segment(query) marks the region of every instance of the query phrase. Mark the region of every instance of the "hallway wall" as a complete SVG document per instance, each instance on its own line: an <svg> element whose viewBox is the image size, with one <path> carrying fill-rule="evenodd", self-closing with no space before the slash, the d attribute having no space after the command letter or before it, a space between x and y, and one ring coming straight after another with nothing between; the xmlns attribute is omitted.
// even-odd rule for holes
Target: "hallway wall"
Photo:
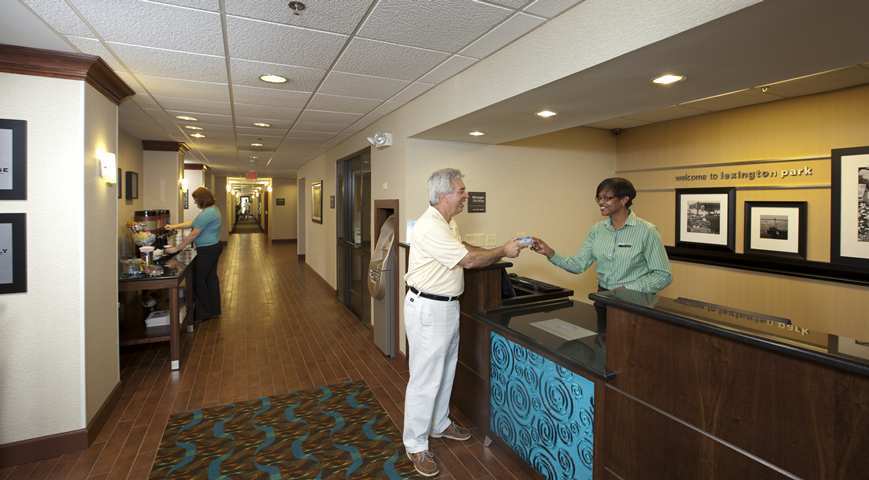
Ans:
<svg viewBox="0 0 869 480"><path fill-rule="evenodd" d="M192 194L197 188L204 186L208 188L205 181L206 177L202 170L184 169L184 177L187 181L188 191L183 194L188 200L188 208L183 209L183 221L192 221L201 211L193 199Z"/></svg>
<svg viewBox="0 0 869 480"><path fill-rule="evenodd" d="M120 256L129 257L133 255L133 246L126 223L133 220L135 211L143 209L142 204L143 200L141 193L137 199L127 200L124 179L126 172L131 171L137 172L140 176L140 183L143 172L143 153L141 139L119 129L118 142L117 163L122 172L120 183L115 187L121 189L122 197L117 200L118 204L118 251Z"/></svg>
<svg viewBox="0 0 869 480"><path fill-rule="evenodd" d="M270 209L271 223L269 231L272 240L297 239L297 210L298 188L296 179L273 178L272 183L273 191L270 195L270 200L271 204ZM283 198L285 203L282 207L276 204L278 198ZM328 201L323 203L328 206Z"/></svg>

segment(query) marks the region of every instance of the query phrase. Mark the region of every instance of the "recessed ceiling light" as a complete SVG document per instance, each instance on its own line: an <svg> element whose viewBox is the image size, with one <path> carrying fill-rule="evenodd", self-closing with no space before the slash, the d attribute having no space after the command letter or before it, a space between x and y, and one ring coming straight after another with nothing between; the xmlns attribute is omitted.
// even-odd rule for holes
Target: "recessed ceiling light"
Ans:
<svg viewBox="0 0 869 480"><path fill-rule="evenodd" d="M207 137L203 134L199 133L196 133L189 135L194 138L205 138Z"/></svg>
<svg viewBox="0 0 869 480"><path fill-rule="evenodd" d="M485 133L480 131L473 131L469 132L469 135L474 136L481 136L485 135Z"/></svg>
<svg viewBox="0 0 869 480"><path fill-rule="evenodd" d="M253 147L261 147L264 145L261 143L251 143L250 146Z"/></svg>
<svg viewBox="0 0 869 480"><path fill-rule="evenodd" d="M252 124L257 127L268 128L272 127L271 126L271 124L263 122L256 122Z"/></svg>
<svg viewBox="0 0 869 480"><path fill-rule="evenodd" d="M256 155L250 155L250 157L252 160L252 161L258 158Z"/></svg>
<svg viewBox="0 0 869 480"><path fill-rule="evenodd" d="M200 131L204 129L201 127L190 125L186 125L183 127L189 130Z"/></svg>
<svg viewBox="0 0 869 480"><path fill-rule="evenodd" d="M190 121L194 122L199 120L198 119L194 117L186 115L177 115L176 118L180 120L186 121Z"/></svg>
<svg viewBox="0 0 869 480"><path fill-rule="evenodd" d="M660 85L668 85L684 80L686 77L682 75L672 74L668 73L660 76L652 80L653 83Z"/></svg>
<svg viewBox="0 0 869 480"><path fill-rule="evenodd" d="M268 83L272 83L279 84L285 83L288 81L286 77L281 76L272 74L265 74L258 77L263 81Z"/></svg>
<svg viewBox="0 0 869 480"><path fill-rule="evenodd" d="M557 113L549 110L545 110L538 112L535 114L543 118L547 118L552 117L557 115Z"/></svg>

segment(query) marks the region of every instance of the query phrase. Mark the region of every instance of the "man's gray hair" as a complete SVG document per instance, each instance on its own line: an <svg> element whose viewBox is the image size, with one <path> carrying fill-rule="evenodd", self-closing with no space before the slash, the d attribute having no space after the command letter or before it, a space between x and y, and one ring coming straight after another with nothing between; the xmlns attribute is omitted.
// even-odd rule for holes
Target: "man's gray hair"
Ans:
<svg viewBox="0 0 869 480"><path fill-rule="evenodd" d="M446 168L434 172L429 178L427 183L428 187L429 201L430 205L435 206L439 201L441 196L453 192L453 183L463 178L463 175L458 169Z"/></svg>

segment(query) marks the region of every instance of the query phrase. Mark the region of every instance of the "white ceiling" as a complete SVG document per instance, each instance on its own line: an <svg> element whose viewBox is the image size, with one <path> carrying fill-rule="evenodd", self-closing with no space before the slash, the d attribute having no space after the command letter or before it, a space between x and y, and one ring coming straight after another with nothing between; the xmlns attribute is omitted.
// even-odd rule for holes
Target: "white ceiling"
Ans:
<svg viewBox="0 0 869 480"><path fill-rule="evenodd" d="M120 127L143 139L184 141L192 148L194 155L218 171L239 172L254 166L259 172L275 174L290 173L332 144L347 137L582 1L578 0L306 0L307 10L294 16L284 0L19 0L10 11L32 23L35 14L50 28L55 39L22 40L0 32L0 43L53 45L59 37L80 52L101 56L137 93L120 106ZM175 115L195 116L206 138L198 141ZM263 83L257 77L268 72L288 77L291 81L281 85ZM253 127L253 122L270 122L271 128ZM265 144L261 149L249 146L253 142ZM251 165L251 152L258 157Z"/></svg>
<svg viewBox="0 0 869 480"><path fill-rule="evenodd" d="M820 0L767 0L574 74L460 117L418 134L419 138L498 144L577 126L622 129L716 111L861 85L869 83L869 30L864 24L869 15L869 0L840 0L832 3ZM667 87L654 86L649 80L664 72L677 72L687 76L686 80ZM543 109L557 110L558 115L544 120L534 114ZM476 138L467 134L476 129L487 134Z"/></svg>

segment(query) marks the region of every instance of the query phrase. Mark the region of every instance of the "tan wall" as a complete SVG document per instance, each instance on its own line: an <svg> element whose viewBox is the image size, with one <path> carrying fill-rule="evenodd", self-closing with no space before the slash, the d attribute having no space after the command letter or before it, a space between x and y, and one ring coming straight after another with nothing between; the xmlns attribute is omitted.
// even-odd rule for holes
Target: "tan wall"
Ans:
<svg viewBox="0 0 869 480"><path fill-rule="evenodd" d="M273 178L273 191L270 195L271 206L270 211L271 218L270 235L273 240L288 239L297 239L297 210L298 188L296 179ZM276 203L276 198L284 198L286 204L279 207ZM326 200L323 205L328 207L328 200Z"/></svg>
<svg viewBox="0 0 869 480"><path fill-rule="evenodd" d="M100 168L97 152L101 150L116 153L118 145L118 106L89 85L85 85L84 144L84 206L85 240L84 258L85 286L84 290L86 417L86 422L91 420L120 380L119 369L118 318L118 258L106 253L115 251L118 240L116 188L100 178Z"/></svg>
<svg viewBox="0 0 869 480"><path fill-rule="evenodd" d="M299 194L306 196L305 211L299 213L305 222L306 236L306 254L305 261L334 289L337 285L336 262L336 226L335 209L329 208L329 197L335 194L336 170L336 163L325 156L321 156L305 165L300 169L299 176L305 178L306 186L306 191ZM323 224L311 222L311 184L323 179Z"/></svg>
<svg viewBox="0 0 869 480"><path fill-rule="evenodd" d="M117 160L118 166L122 171L121 182L117 187L121 190L122 198L118 199L118 252L121 257L129 257L133 255L133 247L127 227L127 222L133 220L135 211L143 209L141 191L138 199L126 200L125 176L127 171L137 172L140 176L140 190L143 173L143 154L141 140L119 129Z"/></svg>
<svg viewBox="0 0 869 480"><path fill-rule="evenodd" d="M27 213L27 293L1 295L0 300L0 444L85 428L84 353L84 282L81 259L84 254L84 147L84 83L80 81L0 73L0 118L27 120L27 161L28 193L25 201L0 201L0 212ZM106 252L115 251L113 244Z"/></svg>
<svg viewBox="0 0 869 480"><path fill-rule="evenodd" d="M809 260L830 261L830 178L829 157L831 148L869 145L869 85L850 89L753 106L630 129L618 137L618 171L633 181L640 191L636 204L636 213L658 225L666 245L675 243L675 187L726 186L753 186L761 189L737 190L736 217L736 252L743 252L743 209L745 200L791 200L808 202L807 256ZM866 323L869 293L866 288L778 275L771 275L674 261L674 281L662 294L671 297L682 296L785 317L804 327L861 338L869 338L869 327ZM805 166L812 167L812 176L789 179L689 182L676 182L677 175L734 169L749 170ZM764 163L733 166L688 168L684 166L763 160L815 158L822 160L803 160L784 164ZM808 189L766 189L762 187L789 186L816 186ZM636 170L668 166L676 168L651 172ZM648 193L645 189L662 190Z"/></svg>
<svg viewBox="0 0 869 480"><path fill-rule="evenodd" d="M232 197L226 193L226 176L214 175L214 187L213 192L215 199L215 203L221 211L221 217L222 221L220 239L221 242L227 242L230 229L233 221L232 216L234 213L234 205L229 205L227 197Z"/></svg>
<svg viewBox="0 0 869 480"><path fill-rule="evenodd" d="M209 188L206 184L207 175L203 175L203 170L184 170L184 177L187 181L188 189L182 196L186 195L189 197L188 202L188 208L183 209L183 221L191 221L196 218L201 211L196 204L191 194L198 188L202 186Z"/></svg>
<svg viewBox="0 0 869 480"><path fill-rule="evenodd" d="M180 223L183 219L180 206L180 191L179 184L182 167L178 152L166 151L151 151L145 150L143 154L143 171L139 178L140 187L140 195L143 209L166 209L170 211L170 223Z"/></svg>

